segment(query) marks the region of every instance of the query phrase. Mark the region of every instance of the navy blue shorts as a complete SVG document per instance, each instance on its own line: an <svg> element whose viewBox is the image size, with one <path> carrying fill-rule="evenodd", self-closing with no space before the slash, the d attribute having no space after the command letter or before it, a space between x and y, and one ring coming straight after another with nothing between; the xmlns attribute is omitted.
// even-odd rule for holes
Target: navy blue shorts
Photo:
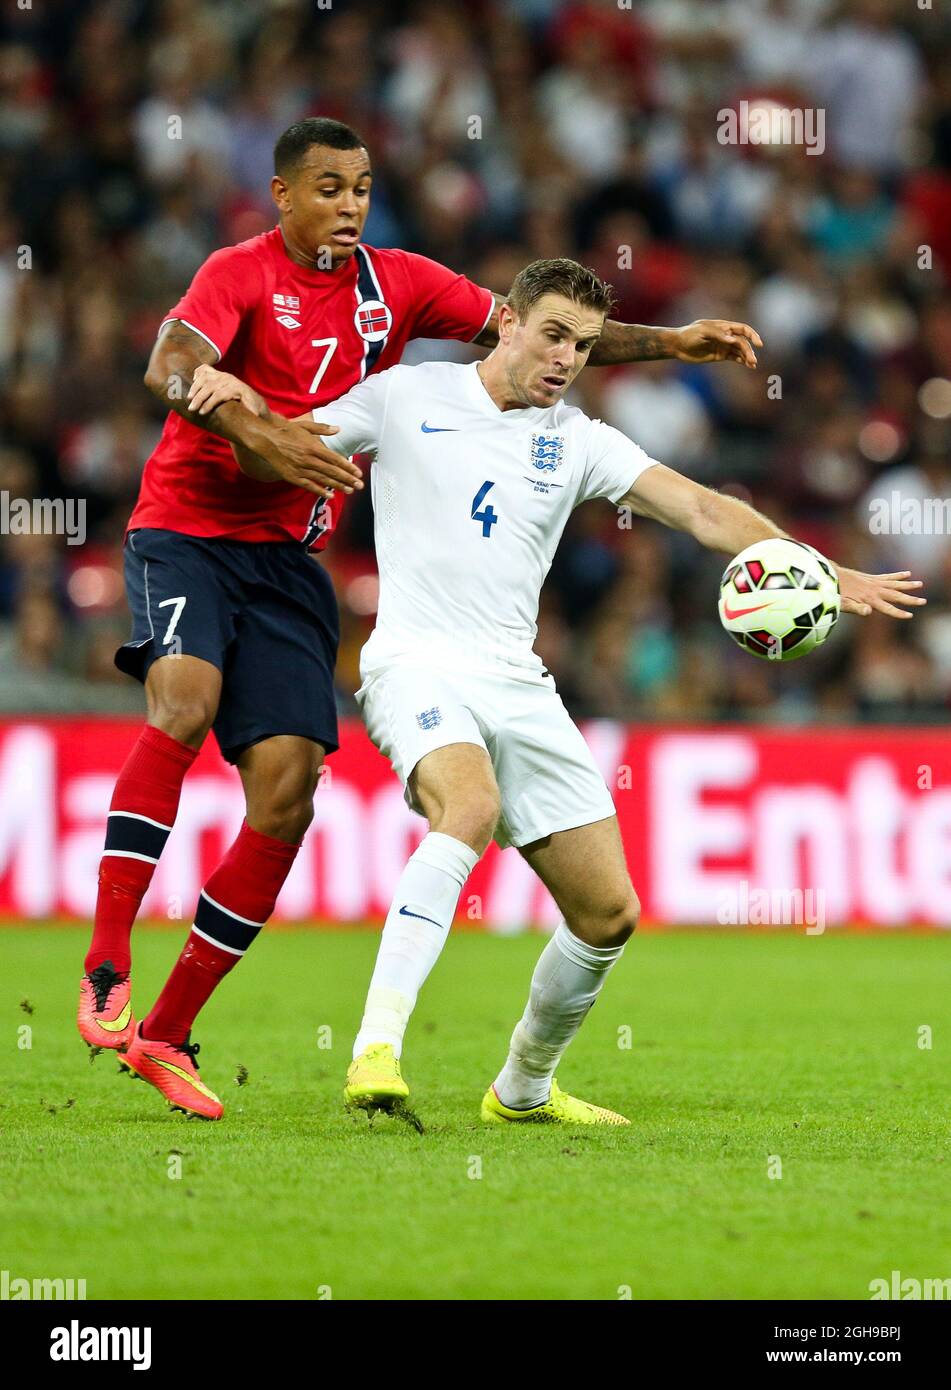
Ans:
<svg viewBox="0 0 951 1390"><path fill-rule="evenodd" d="M116 667L144 682L152 663L163 656L188 655L208 661L223 673L221 700L213 728L223 756L233 764L249 746L276 735L299 735L321 744L329 754L339 746L333 676L339 637L338 609L331 580L318 561L293 542L252 542L196 537L164 529L141 528L127 535L124 550L126 591L133 618L132 638L115 653Z"/></svg>

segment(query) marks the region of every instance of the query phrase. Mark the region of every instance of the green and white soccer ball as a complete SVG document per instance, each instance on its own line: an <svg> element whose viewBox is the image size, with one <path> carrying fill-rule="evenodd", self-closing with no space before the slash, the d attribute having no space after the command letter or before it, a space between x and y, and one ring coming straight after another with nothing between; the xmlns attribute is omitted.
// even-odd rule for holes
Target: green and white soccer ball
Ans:
<svg viewBox="0 0 951 1390"><path fill-rule="evenodd" d="M752 543L729 563L721 581L718 607L721 623L733 639L746 650L761 658L790 661L809 653L827 639L841 612L838 580L830 563L816 550L802 542L777 537Z"/></svg>

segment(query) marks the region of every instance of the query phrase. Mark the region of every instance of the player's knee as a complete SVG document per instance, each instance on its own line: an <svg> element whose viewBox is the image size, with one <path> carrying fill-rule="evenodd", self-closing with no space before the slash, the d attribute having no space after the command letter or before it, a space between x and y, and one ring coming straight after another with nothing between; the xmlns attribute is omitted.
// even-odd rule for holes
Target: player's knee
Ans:
<svg viewBox="0 0 951 1390"><path fill-rule="evenodd" d="M274 837L290 843L297 843L302 840L314 817L314 808L313 799L308 800L300 800L284 810L276 819L275 826L271 832Z"/></svg>
<svg viewBox="0 0 951 1390"><path fill-rule="evenodd" d="M636 931L640 915L640 902L632 887L622 904L618 905L608 916L605 922L605 939L603 944L609 946L620 946Z"/></svg>
<svg viewBox="0 0 951 1390"><path fill-rule="evenodd" d="M263 834L291 843L300 842L312 822L314 814L314 799L322 765L322 750L306 740L276 737L252 746L243 754L238 763L245 789L248 825Z"/></svg>
<svg viewBox="0 0 951 1390"><path fill-rule="evenodd" d="M177 696L165 694L153 700L148 721L175 740L190 746L200 746L214 721L216 710L214 701L199 695Z"/></svg>
<svg viewBox="0 0 951 1390"><path fill-rule="evenodd" d="M448 807L436 823L432 824L432 829L451 835L467 844L481 855L493 838L501 810L497 789L486 787L469 793L465 798Z"/></svg>
<svg viewBox="0 0 951 1390"><path fill-rule="evenodd" d="M292 799L269 800L249 808L248 823L261 833L288 843L299 843L314 819L314 805L312 796L298 796Z"/></svg>
<svg viewBox="0 0 951 1390"><path fill-rule="evenodd" d="M602 948L611 948L623 945L636 930L640 914L640 904L633 887L628 894L616 901L612 901L603 909L577 925L576 934L591 945Z"/></svg>
<svg viewBox="0 0 951 1390"><path fill-rule="evenodd" d="M283 840L291 844L299 844L314 818L314 787L308 778L300 777L279 778L265 794L255 796L249 806L249 823L263 835L273 835L274 840Z"/></svg>

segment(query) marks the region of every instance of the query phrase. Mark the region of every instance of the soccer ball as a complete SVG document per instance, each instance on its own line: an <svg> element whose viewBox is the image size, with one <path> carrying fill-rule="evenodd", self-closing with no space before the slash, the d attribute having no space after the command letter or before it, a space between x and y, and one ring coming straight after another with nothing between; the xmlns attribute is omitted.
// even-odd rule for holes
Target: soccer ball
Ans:
<svg viewBox="0 0 951 1390"><path fill-rule="evenodd" d="M728 564L720 584L719 615L723 627L741 647L759 657L785 661L797 659L823 643L836 623L840 609L840 595L837 577L831 565L819 552L804 543L782 538L754 542Z"/></svg>

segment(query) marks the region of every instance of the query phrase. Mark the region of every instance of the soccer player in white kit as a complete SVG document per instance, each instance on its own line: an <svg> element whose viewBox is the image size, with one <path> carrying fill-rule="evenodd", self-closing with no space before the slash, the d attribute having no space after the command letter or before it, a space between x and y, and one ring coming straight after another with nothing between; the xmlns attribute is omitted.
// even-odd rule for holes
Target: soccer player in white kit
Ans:
<svg viewBox="0 0 951 1390"><path fill-rule="evenodd" d="M513 1037L509 1061L481 1106L484 1120L528 1117L623 1124L622 1117L562 1094L553 1081L554 1066L588 1011L637 922L638 900L628 877L610 792L533 646L540 592L571 511L589 497L620 501L653 460L619 432L564 404L561 397L594 346L611 303L610 289L573 261L539 262L519 275L509 296L499 349L483 364L432 363L383 372L314 415L341 432L329 442L343 453L374 452L371 476L380 589L376 626L361 655L362 687L356 696L372 741L392 762L411 806L429 819L430 830L403 871L386 923L344 1094L351 1104L382 1105L409 1095L398 1065L403 1036L420 988L443 948L464 882L491 840L518 847L555 896L564 916L535 971L528 1008Z"/></svg>
<svg viewBox="0 0 951 1390"><path fill-rule="evenodd" d="M617 430L563 403L564 394L588 358L612 303L610 288L576 261L538 260L521 271L500 311L499 344L483 363L397 366L366 379L337 401L313 411L342 454L373 453L371 480L381 592L376 626L361 654L362 685L357 696L371 739L392 762L410 804L431 826L401 875L387 918L345 1089L347 1103L371 1108L392 1105L410 1094L399 1067L404 1033L420 990L445 944L462 886L491 840L517 847L553 895L563 919L542 952L503 1068L481 1102L483 1121L625 1125L624 1117L561 1092L553 1074L635 928L640 907L626 867L611 794L533 647L540 591L572 509L597 497L693 534L705 546L733 555L757 540L785 534L750 506L707 489L657 462ZM911 617L893 605L923 602L906 591L919 585L903 575L870 576L839 568L843 609ZM269 478L268 466L235 450L245 470Z"/></svg>

